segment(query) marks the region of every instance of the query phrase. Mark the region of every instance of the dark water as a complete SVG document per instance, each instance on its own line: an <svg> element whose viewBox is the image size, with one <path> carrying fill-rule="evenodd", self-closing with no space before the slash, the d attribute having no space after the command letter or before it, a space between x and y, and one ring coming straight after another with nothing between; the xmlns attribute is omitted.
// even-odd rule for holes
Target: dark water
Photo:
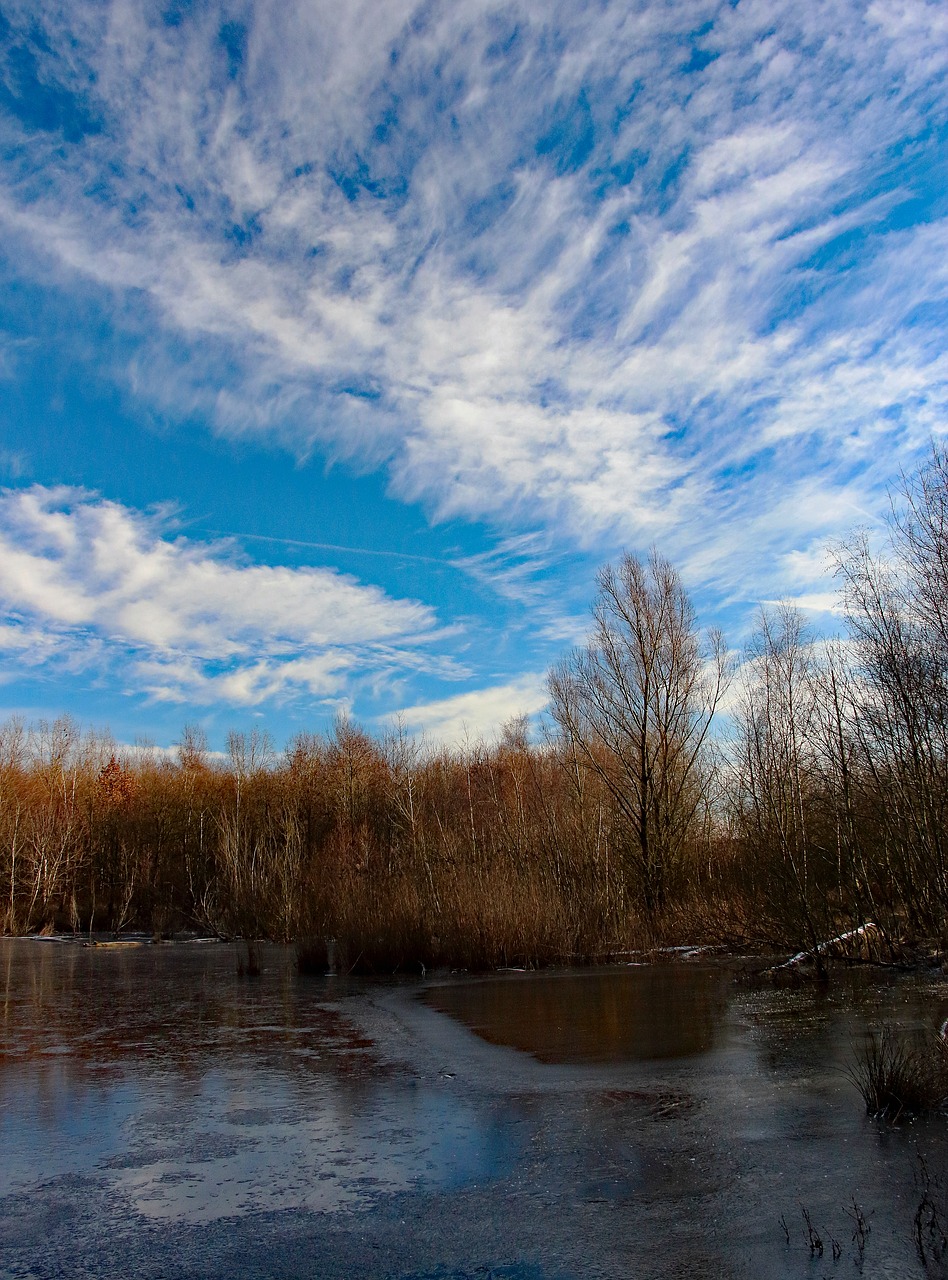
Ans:
<svg viewBox="0 0 948 1280"><path fill-rule="evenodd" d="M684 1057L709 1052L721 1028L733 977L720 969L663 965L569 974L527 974L436 986L426 997L430 1006L459 1019L490 1043L516 1048L548 1063L604 1064Z"/></svg>
<svg viewBox="0 0 948 1280"><path fill-rule="evenodd" d="M867 1029L886 1023L930 1033L948 1014L948 981L934 976L845 975L828 988L782 989L739 981L727 971L692 965L420 982L379 982L298 977L289 951L266 949L259 979L238 979L234 948L213 944L102 950L35 940L0 942L0 1276L423 1277L436 1280L683 1276L710 1277L927 1276L948 1272L932 1252L938 1233L925 1235L925 1263L918 1254L912 1221L925 1193L948 1236L948 1142L943 1118L892 1128L867 1119L846 1072ZM824 1244L812 1254L804 1208ZM871 1227L860 1249L857 1215Z"/></svg>

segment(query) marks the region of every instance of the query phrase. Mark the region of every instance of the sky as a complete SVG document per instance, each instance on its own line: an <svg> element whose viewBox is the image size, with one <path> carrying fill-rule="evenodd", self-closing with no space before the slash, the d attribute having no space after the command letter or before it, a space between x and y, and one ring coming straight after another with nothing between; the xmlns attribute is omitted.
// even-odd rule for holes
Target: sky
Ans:
<svg viewBox="0 0 948 1280"><path fill-rule="evenodd" d="M0 718L73 716L127 741L171 746L190 723L220 749L230 728L263 727L279 746L346 713L379 734L397 723L438 743L490 738L508 718L543 713L547 668L585 635L600 565L654 546L680 569L704 625L718 625L739 649L763 601L796 600L820 627L835 626L826 548L859 525L882 530L899 469L912 469L948 423L948 7L940 0L642 0L629 2L329 0L2 0L0 10Z"/></svg>

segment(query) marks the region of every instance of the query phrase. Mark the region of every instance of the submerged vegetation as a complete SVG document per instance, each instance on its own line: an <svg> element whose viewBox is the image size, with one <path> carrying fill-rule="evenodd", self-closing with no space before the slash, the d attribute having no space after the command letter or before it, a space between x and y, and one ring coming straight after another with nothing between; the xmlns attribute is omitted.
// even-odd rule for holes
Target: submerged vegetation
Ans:
<svg viewBox="0 0 948 1280"><path fill-rule="evenodd" d="M261 734L231 734L227 761L212 760L199 731L186 729L175 759L149 751L127 752L65 720L28 727L14 720L0 730L0 922L4 931L201 928L225 936L299 940L302 962L369 969L526 964L608 957L633 947L697 941L801 947L822 970L827 939L852 933L875 959L894 959L906 941L948 942L948 454L935 447L925 467L903 482L884 555L859 536L835 553L847 640L816 644L799 612L789 605L765 609L742 661L730 658L719 635L702 636L678 573L656 553L603 570L589 643L550 673L551 722L543 742L532 742L523 723L511 721L498 744L435 751L399 732L378 739L342 719L327 736L301 735L278 757Z"/></svg>

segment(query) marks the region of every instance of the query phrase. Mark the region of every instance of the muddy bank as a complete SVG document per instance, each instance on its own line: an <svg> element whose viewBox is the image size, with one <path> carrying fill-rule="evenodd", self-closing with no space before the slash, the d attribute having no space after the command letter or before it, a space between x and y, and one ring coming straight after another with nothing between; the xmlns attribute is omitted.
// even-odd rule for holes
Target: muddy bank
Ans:
<svg viewBox="0 0 948 1280"><path fill-rule="evenodd" d="M726 969L693 963L660 975L642 968L388 981L298 976L290 950L263 948L259 979L237 979L232 948L210 945L101 949L9 940L0 944L0 1143L0 1276L373 1277L507 1277L511 1280L638 1276L791 1277L828 1273L923 1276L911 1226L919 1200L917 1150L936 1174L948 1168L944 1123L937 1120L893 1130L868 1121L844 1071L859 1035L881 1021L932 1029L948 1015L948 985L937 975L846 974L828 988L735 982ZM824 1257L812 1257L800 1205L822 1233ZM853 1201L871 1226L861 1254L853 1233Z"/></svg>

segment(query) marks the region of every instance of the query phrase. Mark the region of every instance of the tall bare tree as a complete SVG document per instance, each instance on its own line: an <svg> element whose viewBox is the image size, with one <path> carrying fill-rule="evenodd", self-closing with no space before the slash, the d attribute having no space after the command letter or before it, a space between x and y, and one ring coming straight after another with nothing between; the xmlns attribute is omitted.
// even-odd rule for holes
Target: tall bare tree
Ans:
<svg viewBox="0 0 948 1280"><path fill-rule="evenodd" d="M778 928L787 930L821 962L818 947L826 914L826 848L822 830L820 685L812 638L800 612L790 604L761 610L758 625L745 654L735 715L737 746L738 817L749 854L749 866Z"/></svg>
<svg viewBox="0 0 948 1280"><path fill-rule="evenodd" d="M854 717L863 764L878 794L885 797L885 870L910 913L931 931L942 932L948 897L948 452L935 444L927 462L912 476L904 476L893 506L888 549L876 553L865 534L859 534L838 551L837 562L860 690Z"/></svg>
<svg viewBox="0 0 948 1280"><path fill-rule="evenodd" d="M631 889L648 915L654 915L665 906L671 876L679 865L694 827L702 796L703 750L712 718L726 686L729 666L723 639L716 631L703 638L697 628L694 608L675 568L654 550L645 561L631 554L601 571L590 641L554 668L549 679L552 715L585 769L593 772L606 787L614 805L616 842L627 862Z"/></svg>

